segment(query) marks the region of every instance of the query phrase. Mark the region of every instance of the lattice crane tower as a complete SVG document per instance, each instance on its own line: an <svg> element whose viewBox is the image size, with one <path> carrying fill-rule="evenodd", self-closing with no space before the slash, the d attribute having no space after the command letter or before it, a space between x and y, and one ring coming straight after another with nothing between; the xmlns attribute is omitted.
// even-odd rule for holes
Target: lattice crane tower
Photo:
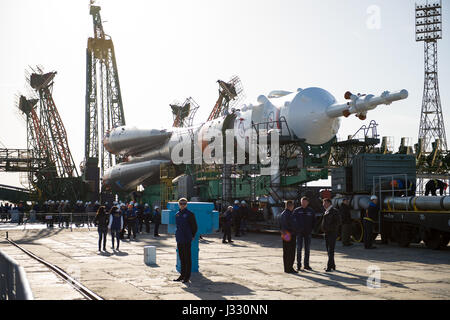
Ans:
<svg viewBox="0 0 450 320"><path fill-rule="evenodd" d="M99 189L99 179L103 174L106 169L114 165L119 159L113 157L104 147L102 141L103 137L108 134L112 128L125 125L125 117L123 107L117 67L113 42L111 38L104 31L100 14L101 7L93 5L94 1L91 1L90 12L93 18L94 36L88 39L86 54L86 91L85 114L85 153L84 176L85 180L92 182L92 188L91 192L98 193Z"/></svg>

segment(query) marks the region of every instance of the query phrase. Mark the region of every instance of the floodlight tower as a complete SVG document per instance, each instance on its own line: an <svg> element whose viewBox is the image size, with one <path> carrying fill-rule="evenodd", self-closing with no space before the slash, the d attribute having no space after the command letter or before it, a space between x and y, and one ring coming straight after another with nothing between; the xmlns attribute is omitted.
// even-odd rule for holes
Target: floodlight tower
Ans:
<svg viewBox="0 0 450 320"><path fill-rule="evenodd" d="M416 16L416 22L415 26L416 32L416 42L423 41L424 45L425 72L424 89L420 123L419 132L419 137L423 142L423 151L427 152L431 151L432 140L440 139L440 150L447 150L447 143L439 92L438 82L437 49L437 40L442 38L442 0L427 1L422 4L416 4L415 8Z"/></svg>

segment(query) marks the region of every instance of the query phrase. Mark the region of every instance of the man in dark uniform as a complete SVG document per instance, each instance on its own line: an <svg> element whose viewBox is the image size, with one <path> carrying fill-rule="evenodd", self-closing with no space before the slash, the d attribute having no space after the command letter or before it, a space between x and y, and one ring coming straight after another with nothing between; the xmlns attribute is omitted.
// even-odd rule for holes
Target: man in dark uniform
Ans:
<svg viewBox="0 0 450 320"><path fill-rule="evenodd" d="M181 265L181 276L173 281L181 281L184 283L188 283L190 278L192 265L191 256L191 243L194 238L197 231L197 225L194 213L193 213L187 209L187 199L183 198L178 201L180 210L177 213L175 217L176 223L176 237L177 247Z"/></svg>
<svg viewBox="0 0 450 320"><path fill-rule="evenodd" d="M128 211L127 206L125 203L122 203L119 210L123 219L122 228L120 232L120 239L125 239L125 233L127 229L128 225L127 214Z"/></svg>
<svg viewBox="0 0 450 320"><path fill-rule="evenodd" d="M428 195L430 192L432 196L437 196L436 191L439 190L441 196L443 195L448 186L448 184L443 182L443 181L436 179L432 179L428 181L425 186L425 196L429 196Z"/></svg>
<svg viewBox="0 0 450 320"><path fill-rule="evenodd" d="M136 224L137 233L142 233L142 231L144 223L144 206L140 203L138 203L137 208L137 226Z"/></svg>
<svg viewBox="0 0 450 320"><path fill-rule="evenodd" d="M247 223L249 215L249 209L246 202L243 200L242 202L241 200L241 205L239 209L240 225L240 233L241 235L245 235L247 230Z"/></svg>
<svg viewBox="0 0 450 320"><path fill-rule="evenodd" d="M108 228L109 228L111 232L112 244L112 248L114 251L114 239L118 240L117 241L117 245L116 250L119 250L120 242L120 231L122 230L123 226L123 215L117 207L118 206L114 206L111 208Z"/></svg>
<svg viewBox="0 0 450 320"><path fill-rule="evenodd" d="M376 247L372 245L373 239L373 230L374 226L378 221L378 198L374 195L372 195L370 199L371 201L369 204L369 208L367 209L365 213L365 217L363 218L364 230L364 245L365 249L375 249Z"/></svg>
<svg viewBox="0 0 450 320"><path fill-rule="evenodd" d="M154 230L154 237L159 237L159 227L161 223L161 214L160 209L157 205L155 208L155 211L153 217L153 221L155 225Z"/></svg>
<svg viewBox="0 0 450 320"><path fill-rule="evenodd" d="M241 213L239 204L239 200L235 200L233 208L233 224L235 228L235 237L240 237L241 220L241 216L240 213Z"/></svg>
<svg viewBox="0 0 450 320"><path fill-rule="evenodd" d="M281 213L280 220L280 226L282 235L283 247L283 255L284 273L297 273L293 266L295 259L296 239L295 226L294 215L293 217L294 204L292 200L288 200L286 203L285 210Z"/></svg>
<svg viewBox="0 0 450 320"><path fill-rule="evenodd" d="M146 203L145 203L144 207L143 216L143 220L146 227L146 233L150 233L150 223L152 216L152 214L150 206ZM142 232L142 225L140 231Z"/></svg>
<svg viewBox="0 0 450 320"><path fill-rule="evenodd" d="M305 246L304 267L305 270L312 270L309 264L311 237L311 236L315 223L315 215L313 209L309 205L309 198L305 196L301 198L301 206L294 210L294 218L296 226L297 236L297 270L301 270L301 262L303 242Z"/></svg>
<svg viewBox="0 0 450 320"><path fill-rule="evenodd" d="M231 237L231 233L232 217L233 207L229 206L225 212L223 214L222 218L222 222L223 238L222 243L227 243L228 239L228 243L232 243Z"/></svg>
<svg viewBox="0 0 450 320"><path fill-rule="evenodd" d="M131 234L133 234L133 239L136 239L136 225L137 213L137 209L136 211L131 203L128 207L127 214L127 221L128 235L128 239L132 238L131 237Z"/></svg>
<svg viewBox="0 0 450 320"><path fill-rule="evenodd" d="M336 269L334 257L335 246L336 242L339 225L341 224L341 217L338 211L334 208L333 208L331 200L328 198L323 199L323 207L325 208L325 212L322 219L322 229L325 234L326 247L328 255L328 260L327 267L325 271L329 272Z"/></svg>
<svg viewBox="0 0 450 320"><path fill-rule="evenodd" d="M350 239L352 224L351 213L349 204L349 200L348 198L344 198L340 206L339 213L341 217L342 224L341 233L342 244L345 246L349 246L353 244L352 243Z"/></svg>

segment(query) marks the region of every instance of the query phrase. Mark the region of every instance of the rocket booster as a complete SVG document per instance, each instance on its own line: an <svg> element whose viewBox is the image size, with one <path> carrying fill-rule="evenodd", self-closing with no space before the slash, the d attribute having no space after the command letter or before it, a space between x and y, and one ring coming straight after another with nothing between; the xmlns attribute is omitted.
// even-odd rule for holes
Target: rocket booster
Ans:
<svg viewBox="0 0 450 320"><path fill-rule="evenodd" d="M200 125L188 128L173 128L168 130L142 129L126 126L114 128L103 140L105 148L113 154L118 154L128 157L129 162L125 162L108 169L103 176L103 183L115 189L126 190L131 190L147 179L159 181L159 164L172 162L171 155L175 148L183 144L191 144L194 136L194 143L199 150L203 151L215 139L210 139L220 132L225 140L225 130L232 130L236 147L248 153L248 137L250 132L256 128L269 130L277 129L284 141L293 141L297 139L305 139L306 143L313 145L320 145L328 142L335 137L340 127L341 118L354 114L363 121L366 117L367 112L383 104L388 105L395 101L406 99L408 95L408 91L404 89L397 92L383 92L379 97L371 94L365 95L357 95L347 92L343 97L349 101L342 103L337 103L336 99L326 90L315 87L311 87L294 92L278 90L271 92L268 96L260 95L257 99L257 103L244 105L228 114Z"/></svg>

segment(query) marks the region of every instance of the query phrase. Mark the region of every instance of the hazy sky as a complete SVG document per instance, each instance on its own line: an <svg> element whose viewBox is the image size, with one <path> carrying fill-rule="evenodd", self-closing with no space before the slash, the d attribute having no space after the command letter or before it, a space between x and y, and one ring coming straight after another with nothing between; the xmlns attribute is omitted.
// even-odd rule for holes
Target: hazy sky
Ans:
<svg viewBox="0 0 450 320"><path fill-rule="evenodd" d="M423 43L415 43L415 1L409 0L226 0L169 0L159 1L137 0L104 0L99 3L105 31L114 41L126 121L130 125L152 128L170 127L172 120L169 104L175 99L181 101L191 95L200 106L195 122L205 121L218 96L217 79L228 80L234 75L240 76L247 97L244 102L255 102L258 95L277 89L290 90L315 86L325 88L341 102L345 91L379 94L385 90L408 89L409 99L370 111L366 121L360 121L353 116L343 121L338 137L344 138L372 119L379 123L378 131L381 136L393 136L397 148L401 137L411 137L414 144L417 140L423 91ZM84 132L86 73L86 39L94 34L88 0L0 0L0 147L26 148L26 125L16 106L15 95L20 92L25 93L25 70L30 65L42 64L46 71L57 71L53 94L54 99L68 134L69 145L77 167L84 158ZM439 81L444 120L447 125L450 121L450 42L449 25L450 6L444 0L443 15L443 39L439 41ZM0 183L20 186L18 174L0 173Z"/></svg>

